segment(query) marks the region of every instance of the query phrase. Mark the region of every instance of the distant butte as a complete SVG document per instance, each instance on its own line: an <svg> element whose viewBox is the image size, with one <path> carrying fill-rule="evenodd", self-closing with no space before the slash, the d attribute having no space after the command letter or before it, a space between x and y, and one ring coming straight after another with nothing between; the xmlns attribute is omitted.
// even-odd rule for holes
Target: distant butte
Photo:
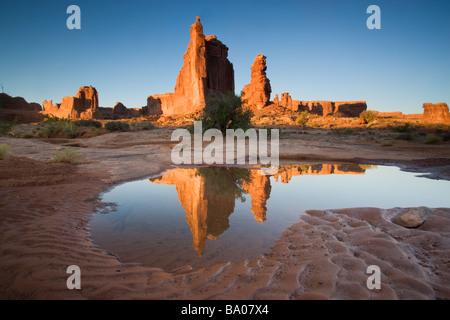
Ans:
<svg viewBox="0 0 450 320"><path fill-rule="evenodd" d="M43 113L51 116L70 119L102 119L103 117L99 107L98 92L93 86L84 86L79 88L77 94L73 97L63 97L61 104L53 104L52 100L48 101L44 100L43 105L44 109Z"/></svg>

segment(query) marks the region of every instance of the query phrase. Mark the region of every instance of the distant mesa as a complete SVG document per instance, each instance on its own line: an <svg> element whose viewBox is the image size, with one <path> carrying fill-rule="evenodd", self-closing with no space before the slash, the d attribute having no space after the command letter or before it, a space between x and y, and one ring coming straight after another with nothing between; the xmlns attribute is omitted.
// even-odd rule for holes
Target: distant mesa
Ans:
<svg viewBox="0 0 450 320"><path fill-rule="evenodd" d="M342 101L338 102L328 101L305 101L293 100L289 94L286 92L281 94L281 99L279 99L278 94L275 97L273 103L276 105L298 112L307 111L309 113L321 116L335 115L338 114L344 117L358 117L362 111L367 110L367 105L366 101Z"/></svg>
<svg viewBox="0 0 450 320"><path fill-rule="evenodd" d="M149 97L147 101L147 110L143 112L147 115L155 115L162 114L166 115L183 114L190 114L200 110L205 106L205 99L210 90L225 93L235 90L234 77L234 71L233 66L227 58L228 54L228 48L214 36L209 36L205 37L202 25L198 16L195 23L191 26L190 33L190 42L187 50L184 56L184 63L178 75L175 88L173 93L157 94Z"/></svg>
<svg viewBox="0 0 450 320"><path fill-rule="evenodd" d="M423 106L424 111L423 116L423 121L427 122L442 123L450 123L450 119L449 108L447 104L445 103L439 103L435 104L429 103L424 103Z"/></svg>
<svg viewBox="0 0 450 320"><path fill-rule="evenodd" d="M254 61L254 63L251 67L251 80L250 84L246 85L242 91L243 95L242 99L247 102L246 103L249 108L257 110L260 110L265 107L270 103L270 99L271 89L270 82L266 75L267 66L266 65L266 57L261 54L258 54Z"/></svg>
<svg viewBox="0 0 450 320"><path fill-rule="evenodd" d="M0 93L0 120L9 122L17 119L19 123L26 123L39 122L44 119L42 114L40 113L42 109L41 105L37 103L28 103L24 98L20 97L12 97L5 93Z"/></svg>

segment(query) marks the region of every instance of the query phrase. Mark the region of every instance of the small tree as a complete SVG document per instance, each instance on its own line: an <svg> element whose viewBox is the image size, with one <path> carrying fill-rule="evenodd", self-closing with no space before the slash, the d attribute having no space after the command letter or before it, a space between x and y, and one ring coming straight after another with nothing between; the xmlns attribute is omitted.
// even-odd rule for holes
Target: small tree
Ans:
<svg viewBox="0 0 450 320"><path fill-rule="evenodd" d="M253 112L249 108L243 107L243 102L239 96L232 92L228 92L227 94L223 94L216 92L211 92L207 97L205 106L202 112L200 119L202 121L204 130L212 128L218 129L225 134L226 129L236 129L240 128L246 130L251 127L251 117L253 116Z"/></svg>
<svg viewBox="0 0 450 320"><path fill-rule="evenodd" d="M300 115L297 120L297 124L300 126L305 127L307 123L309 120L309 114L307 110L305 110L301 112Z"/></svg>
<svg viewBox="0 0 450 320"><path fill-rule="evenodd" d="M377 120L378 119L378 115L376 112L372 111L364 110L364 111L360 113L360 119L361 119L367 124L371 123L372 122Z"/></svg>

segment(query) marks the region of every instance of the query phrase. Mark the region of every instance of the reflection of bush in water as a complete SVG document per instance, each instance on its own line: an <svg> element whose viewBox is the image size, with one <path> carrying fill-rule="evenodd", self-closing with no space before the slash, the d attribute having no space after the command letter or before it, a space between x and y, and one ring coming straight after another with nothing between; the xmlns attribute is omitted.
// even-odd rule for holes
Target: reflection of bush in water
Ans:
<svg viewBox="0 0 450 320"><path fill-rule="evenodd" d="M365 164L359 164L359 167L364 170L372 170L377 169L377 165Z"/></svg>
<svg viewBox="0 0 450 320"><path fill-rule="evenodd" d="M250 170L241 168L221 167L202 167L197 169L196 176L201 175L205 180L205 186L208 190L208 193L227 195L232 195L236 199L240 199L241 203L245 201L243 186L243 182L250 183L252 179Z"/></svg>

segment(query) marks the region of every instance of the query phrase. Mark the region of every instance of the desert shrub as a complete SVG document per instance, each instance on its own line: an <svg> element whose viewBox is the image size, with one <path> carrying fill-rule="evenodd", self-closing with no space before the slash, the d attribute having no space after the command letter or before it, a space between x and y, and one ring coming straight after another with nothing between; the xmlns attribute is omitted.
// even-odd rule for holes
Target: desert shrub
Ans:
<svg viewBox="0 0 450 320"><path fill-rule="evenodd" d="M378 118L378 116L376 112L366 110L362 112L361 112L359 117L367 124L368 124L377 120Z"/></svg>
<svg viewBox="0 0 450 320"><path fill-rule="evenodd" d="M332 129L333 133L340 135L352 135L357 133L354 129L348 128L340 128L336 129Z"/></svg>
<svg viewBox="0 0 450 320"><path fill-rule="evenodd" d="M149 121L136 121L131 123L131 127L134 129L141 130L150 130L155 128L155 126Z"/></svg>
<svg viewBox="0 0 450 320"><path fill-rule="evenodd" d="M408 123L394 127L391 129L395 132L402 133L410 133L412 131L411 124L407 122Z"/></svg>
<svg viewBox="0 0 450 320"><path fill-rule="evenodd" d="M102 123L98 121L90 119L86 120L79 120L72 122L78 127L89 127L102 128Z"/></svg>
<svg viewBox="0 0 450 320"><path fill-rule="evenodd" d="M75 138L80 135L76 125L67 119L60 119L55 117L53 118L47 118L43 123L43 128L39 129L38 136L47 138L63 136L70 138Z"/></svg>
<svg viewBox="0 0 450 320"><path fill-rule="evenodd" d="M309 120L309 114L307 110L301 112L299 118L298 116L297 123L298 125L303 127L306 126L306 125Z"/></svg>
<svg viewBox="0 0 450 320"><path fill-rule="evenodd" d="M386 147L394 146L393 145L393 143L389 142L383 142L381 145L381 146Z"/></svg>
<svg viewBox="0 0 450 320"><path fill-rule="evenodd" d="M69 138L75 138L81 134L78 130L77 126L73 123L71 123L69 122L64 125L62 130L63 134Z"/></svg>
<svg viewBox="0 0 450 320"><path fill-rule="evenodd" d="M10 146L6 144L2 144L1 146L0 144L0 159L5 159L9 153L10 151Z"/></svg>
<svg viewBox="0 0 450 320"><path fill-rule="evenodd" d="M130 129L130 125L128 123L120 121L113 121L105 123L104 128L110 131L119 131L124 132L129 130Z"/></svg>
<svg viewBox="0 0 450 320"><path fill-rule="evenodd" d="M400 140L412 141L413 139L413 138L412 134L408 132L409 133L403 133L399 134L394 138Z"/></svg>
<svg viewBox="0 0 450 320"><path fill-rule="evenodd" d="M16 117L14 120L5 122L4 121L0 121L0 135L6 135L10 134L11 131L18 122L18 118Z"/></svg>
<svg viewBox="0 0 450 320"><path fill-rule="evenodd" d="M438 144L442 141L442 137L433 135L428 135L426 138L426 143L429 144Z"/></svg>
<svg viewBox="0 0 450 320"><path fill-rule="evenodd" d="M450 132L447 132L443 134L442 137L443 141L449 141L450 139Z"/></svg>
<svg viewBox="0 0 450 320"><path fill-rule="evenodd" d="M225 94L213 92L207 96L206 103L199 120L202 121L203 130L214 128L218 129L225 134L226 129L236 129L240 128L246 130L251 127L251 119L253 115L251 110L243 107L243 103L241 97L232 92Z"/></svg>
<svg viewBox="0 0 450 320"><path fill-rule="evenodd" d="M81 161L83 157L80 153L72 149L66 148L65 149L52 152L51 154L53 158L53 162L63 162L73 164L79 164Z"/></svg>

